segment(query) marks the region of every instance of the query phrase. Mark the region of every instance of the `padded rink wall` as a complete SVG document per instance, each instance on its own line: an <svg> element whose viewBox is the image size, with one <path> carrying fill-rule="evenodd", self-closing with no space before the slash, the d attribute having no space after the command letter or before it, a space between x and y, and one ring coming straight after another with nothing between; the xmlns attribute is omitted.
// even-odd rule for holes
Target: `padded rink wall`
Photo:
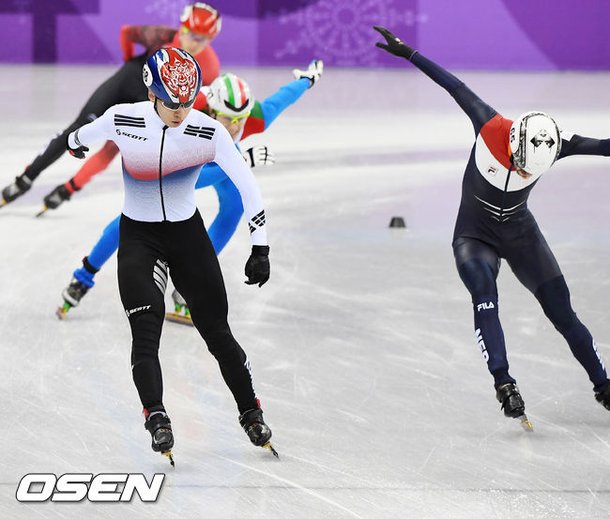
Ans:
<svg viewBox="0 0 610 519"><path fill-rule="evenodd" d="M401 66L398 61L374 48L376 37L370 27L375 24L384 25L450 69L513 70L607 70L610 66L610 2L605 0L253 0L211 0L224 16L222 33L213 43L225 65L264 66L291 66L309 61L314 56L333 66L358 67ZM162 24L177 26L184 0L0 0L0 63L120 63L119 29L122 24Z"/></svg>

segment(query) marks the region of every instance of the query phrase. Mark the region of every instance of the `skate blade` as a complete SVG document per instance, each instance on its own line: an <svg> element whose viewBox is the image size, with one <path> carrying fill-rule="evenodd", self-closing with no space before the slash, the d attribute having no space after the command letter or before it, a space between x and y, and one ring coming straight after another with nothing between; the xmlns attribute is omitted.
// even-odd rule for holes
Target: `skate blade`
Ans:
<svg viewBox="0 0 610 519"><path fill-rule="evenodd" d="M65 302L64 304L56 309L55 315L61 320L65 320L67 316L69 309L70 311L71 306L69 303Z"/></svg>
<svg viewBox="0 0 610 519"><path fill-rule="evenodd" d="M0 208L8 204L8 202L2 197L0 197Z"/></svg>
<svg viewBox="0 0 610 519"><path fill-rule="evenodd" d="M276 451L271 443L272 442L267 442L260 447L270 450L275 457L279 459L279 455L277 451Z"/></svg>
<svg viewBox="0 0 610 519"><path fill-rule="evenodd" d="M525 414L518 417L520 421L520 424L525 431L528 432L533 432L533 425L532 423Z"/></svg>
<svg viewBox="0 0 610 519"><path fill-rule="evenodd" d="M166 450L168 451L162 451L161 454L166 457L167 457L170 462L171 466L175 468L175 464L171 450Z"/></svg>
<svg viewBox="0 0 610 519"><path fill-rule="evenodd" d="M167 312L165 315L165 320L176 323L190 326L194 326L191 318L174 312Z"/></svg>
<svg viewBox="0 0 610 519"><path fill-rule="evenodd" d="M37 213L36 213L35 217L37 218L41 216L46 213L49 209L46 205L42 210Z"/></svg>

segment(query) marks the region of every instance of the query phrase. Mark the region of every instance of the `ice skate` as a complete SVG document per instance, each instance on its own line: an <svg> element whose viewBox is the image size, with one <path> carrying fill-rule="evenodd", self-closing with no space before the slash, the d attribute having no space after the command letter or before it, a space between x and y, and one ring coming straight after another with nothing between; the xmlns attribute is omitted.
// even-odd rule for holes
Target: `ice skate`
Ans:
<svg viewBox="0 0 610 519"><path fill-rule="evenodd" d="M178 291L175 288L172 294L172 298L174 302L175 312L166 312L165 319L169 321L191 326L193 326L192 320L189 309L184 299Z"/></svg>
<svg viewBox="0 0 610 519"><path fill-rule="evenodd" d="M497 400L501 403L501 409L503 410L506 417L519 419L522 427L529 432L533 431L533 425L529 420L525 412L525 405L518 388L515 383L506 383L497 388L496 395Z"/></svg>
<svg viewBox="0 0 610 519"><path fill-rule="evenodd" d="M72 307L76 307L87 292L89 288L75 278L72 278L72 280L68 286L63 290L62 295L64 302L61 306L57 308L56 313L57 317L62 320L66 318L68 312Z"/></svg>
<svg viewBox="0 0 610 519"><path fill-rule="evenodd" d="M248 436L251 442L256 446L262 447L270 450L276 458L280 458L277 452L273 447L270 441L272 434L270 429L263 420L263 413L261 409L251 409L242 414L239 418L240 424Z"/></svg>
<svg viewBox="0 0 610 519"><path fill-rule="evenodd" d="M15 181L4 188L1 193L0 202L0 207L6 205L22 195L29 190L32 184L32 181L24 175L22 175L15 178Z"/></svg>
<svg viewBox="0 0 610 519"><path fill-rule="evenodd" d="M595 393L595 399L604 407L608 410L610 410L610 386L609 384L606 388L600 391Z"/></svg>
<svg viewBox="0 0 610 519"><path fill-rule="evenodd" d="M45 205L40 211L35 214L35 215L36 218L40 217L46 213L49 209L50 208Z"/></svg>
<svg viewBox="0 0 610 519"><path fill-rule="evenodd" d="M171 465L174 467L175 465L171 449L174 447L174 439L170 419L164 411L153 411L150 415L146 409L144 414L148 414L145 424L145 428L150 432L152 442L151 447L153 451L158 452L169 459Z"/></svg>
<svg viewBox="0 0 610 519"><path fill-rule="evenodd" d="M65 320L69 311L72 307L72 305L66 301L64 301L64 303L56 309L55 313L57 317L61 320Z"/></svg>

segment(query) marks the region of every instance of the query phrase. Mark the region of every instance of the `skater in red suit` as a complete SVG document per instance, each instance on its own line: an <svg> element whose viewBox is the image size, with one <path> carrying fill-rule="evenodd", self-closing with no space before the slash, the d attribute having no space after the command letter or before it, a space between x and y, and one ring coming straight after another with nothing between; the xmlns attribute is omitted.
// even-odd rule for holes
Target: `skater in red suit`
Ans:
<svg viewBox="0 0 610 519"><path fill-rule="evenodd" d="M28 191L36 178L47 168L62 156L65 151L66 140L69 133L100 116L111 106L121 103L132 103L147 100L147 91L142 82L142 67L147 58L162 46L173 46L183 48L195 57L203 72L203 84L208 85L218 76L220 68L218 57L209 43L221 30L221 17L217 10L207 4L199 2L185 6L181 18L181 25L179 29L163 26L122 26L120 38L125 64L111 77L96 89L72 124L50 141L45 150L32 161L14 181L3 189L0 198L0 207L13 201ZM97 154L91 156L75 176L63 185L56 188L45 197L45 205L50 208L59 201L68 199L89 177L106 168L118 152L117 147L109 140ZM144 48L143 54L134 56L136 43Z"/></svg>

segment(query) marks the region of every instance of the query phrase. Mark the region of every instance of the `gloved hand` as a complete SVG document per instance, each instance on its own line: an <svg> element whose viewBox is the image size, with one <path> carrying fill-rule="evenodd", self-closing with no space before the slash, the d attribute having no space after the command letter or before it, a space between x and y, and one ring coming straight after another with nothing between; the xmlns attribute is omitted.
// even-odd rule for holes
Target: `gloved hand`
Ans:
<svg viewBox="0 0 610 519"><path fill-rule="evenodd" d="M73 134L68 134L66 141L66 147L70 154L75 157L79 159L85 159L85 152L89 151L88 147L81 145L76 136L74 140L79 146L75 148L71 147L70 142L70 136Z"/></svg>
<svg viewBox="0 0 610 519"><path fill-rule="evenodd" d="M43 198L44 204L47 209L55 209L65 201L70 199L71 194L64 184L59 185Z"/></svg>
<svg viewBox="0 0 610 519"><path fill-rule="evenodd" d="M310 88L319 80L322 74L323 70L323 60L313 60L309 65L306 70L294 69L293 74L296 79L306 78L310 80L311 83L309 87Z"/></svg>
<svg viewBox="0 0 610 519"><path fill-rule="evenodd" d="M85 146L80 146L76 149L68 148L69 153L73 156L79 159L83 159L86 157L85 153L89 151L89 148Z"/></svg>
<svg viewBox="0 0 610 519"><path fill-rule="evenodd" d="M242 155L249 166L251 168L259 166L264 166L271 165L275 163L275 156L268 150L267 146L262 145L258 145L250 148L243 152Z"/></svg>
<svg viewBox="0 0 610 519"><path fill-rule="evenodd" d="M374 26L373 28L385 38L387 45L383 43L376 43L376 46L396 56L411 60L412 57L417 51L407 45L391 32L387 29L380 26Z"/></svg>
<svg viewBox="0 0 610 519"><path fill-rule="evenodd" d="M269 253L269 246L265 246L253 245L251 254L245 266L245 274L248 279L245 283L249 285L257 284L260 287L267 282L270 276L270 265L268 257Z"/></svg>

